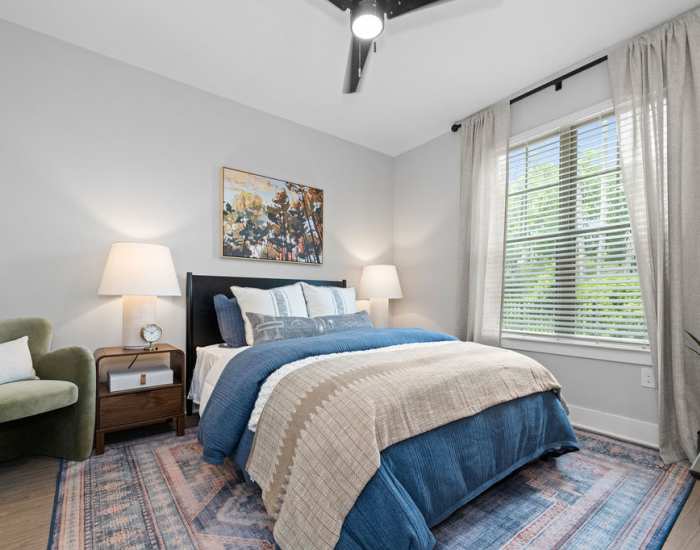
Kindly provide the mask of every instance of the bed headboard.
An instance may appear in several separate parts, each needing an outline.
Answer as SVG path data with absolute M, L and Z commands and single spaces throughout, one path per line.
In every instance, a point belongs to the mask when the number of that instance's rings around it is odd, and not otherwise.
M 261 278 L 197 275 L 187 272 L 186 291 L 186 390 L 188 395 L 196 360 L 196 348 L 222 342 L 212 298 L 218 294 L 232 296 L 230 286 L 238 286 L 268 289 L 292 284 L 302 281 L 312 285 L 320 286 L 347 287 L 346 281 L 333 281 Z M 188 399 L 187 406 L 187 413 L 191 414 L 192 404 Z

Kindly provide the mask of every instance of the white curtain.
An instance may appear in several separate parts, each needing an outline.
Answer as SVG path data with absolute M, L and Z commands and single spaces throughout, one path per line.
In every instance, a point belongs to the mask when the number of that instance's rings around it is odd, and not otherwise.
M 695 10 L 633 40 L 611 53 L 609 63 L 616 114 L 618 118 L 624 183 L 629 205 L 652 353 L 658 370 L 659 398 L 659 437 L 662 458 L 667 462 L 696 457 L 697 432 L 700 428 L 700 357 L 690 348 L 696 347 L 686 330 L 700 338 L 700 10 Z
M 507 154 L 510 125 L 510 104 L 505 101 L 465 119 L 462 123 L 463 136 L 461 194 L 461 216 L 466 249 L 465 278 L 467 282 L 466 327 L 466 340 L 493 345 L 500 344 L 501 303 L 507 167 Z

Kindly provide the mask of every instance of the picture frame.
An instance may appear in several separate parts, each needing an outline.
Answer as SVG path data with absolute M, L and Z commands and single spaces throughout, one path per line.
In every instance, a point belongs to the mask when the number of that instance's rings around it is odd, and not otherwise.
M 224 166 L 221 171 L 220 194 L 220 236 L 219 247 L 222 259 L 242 259 L 313 265 L 323 265 L 324 226 L 323 222 L 324 206 L 324 193 L 322 189 Z

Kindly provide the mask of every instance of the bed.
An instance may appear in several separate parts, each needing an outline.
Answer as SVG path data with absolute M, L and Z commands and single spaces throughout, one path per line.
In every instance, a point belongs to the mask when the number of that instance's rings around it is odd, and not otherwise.
M 267 343 L 242 349 L 219 348 L 221 339 L 212 303 L 215 293 L 231 295 L 230 286 L 243 286 L 267 289 L 292 284 L 297 280 L 187 275 L 187 391 L 201 409 L 199 436 L 206 461 L 216 464 L 229 457 L 249 481 L 251 475 L 260 486 L 267 510 L 276 520 L 274 537 L 281 548 L 396 549 L 424 550 L 435 546 L 431 528 L 503 478 L 533 460 L 578 450 L 578 444 L 553 378 L 543 367 L 513 352 L 459 342 L 449 336 L 415 329 L 371 329 Z M 430 405 L 431 415 L 416 414 L 418 421 L 402 422 L 406 412 L 397 415 L 401 429 L 414 430 L 398 438 L 384 429 L 393 412 L 387 403 L 403 392 L 393 385 L 402 368 L 413 368 L 410 381 L 406 380 L 406 407 L 425 407 L 423 393 L 442 391 L 445 397 Z M 355 400 L 353 417 L 340 421 L 341 413 L 333 413 L 336 403 L 324 398 L 310 406 L 316 387 L 331 387 L 336 394 L 338 377 L 352 378 L 352 386 L 339 400 L 343 402 Z M 454 361 L 467 355 L 474 364 L 466 381 L 439 373 L 465 370 Z M 335 439 L 322 437 L 324 425 L 313 423 L 324 418 L 336 428 Z M 489 406 L 489 384 L 497 395 L 507 385 L 510 398 L 497 397 Z M 345 281 L 305 281 L 317 286 L 346 287 Z M 508 361 L 517 363 L 507 379 L 494 381 L 500 371 L 509 371 Z M 295 446 L 287 446 L 288 430 L 297 423 Z M 464 411 L 481 403 L 474 414 L 465 415 Z M 529 375 L 519 378 L 523 361 Z M 384 386 L 371 380 L 384 375 Z M 369 404 L 368 400 L 373 391 L 380 396 Z M 484 389 L 469 395 L 471 385 Z M 297 385 L 300 393 L 285 399 Z

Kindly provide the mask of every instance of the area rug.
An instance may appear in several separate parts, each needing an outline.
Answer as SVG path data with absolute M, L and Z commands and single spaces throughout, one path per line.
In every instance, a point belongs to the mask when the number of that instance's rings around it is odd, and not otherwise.
M 267 516 L 255 486 L 241 481 L 230 464 L 219 467 L 205 464 L 193 429 L 183 437 L 161 435 L 108 447 L 106 453 L 81 463 L 64 462 L 59 473 L 49 547 L 56 550 L 145 548 L 210 549 L 274 549 L 271 520 Z M 660 549 L 693 486 L 686 465 L 663 466 L 655 451 L 586 432 L 577 432 L 583 450 L 559 458 L 535 462 L 510 476 L 470 503 L 434 529 L 440 550 L 513 548 L 554 549 Z

